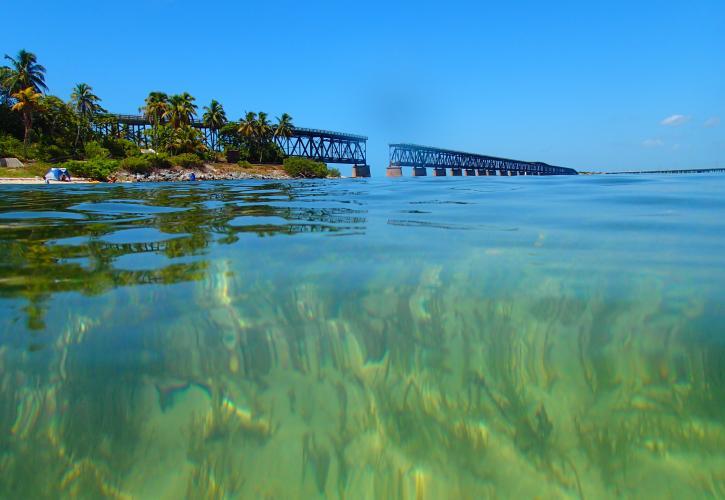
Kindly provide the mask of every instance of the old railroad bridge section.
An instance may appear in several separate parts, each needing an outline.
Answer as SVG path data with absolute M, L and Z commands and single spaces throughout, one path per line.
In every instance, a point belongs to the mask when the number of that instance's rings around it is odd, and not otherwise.
M 293 127 L 291 137 L 277 136 L 273 137 L 274 142 L 279 146 L 286 156 L 303 157 L 327 163 L 352 165 L 352 173 L 354 177 L 370 177 L 370 169 L 366 159 L 366 149 L 367 137 L 358 135 L 323 130 Z M 109 114 L 95 128 L 102 134 L 125 138 L 143 147 L 149 147 L 149 140 L 145 130 L 151 128 L 151 122 L 143 115 L 129 115 Z M 200 130 L 205 146 L 210 149 L 219 150 L 214 131 L 201 122 L 196 120 L 191 123 L 192 127 Z
M 570 168 L 554 166 L 539 162 L 529 162 L 422 146 L 409 144 L 390 144 L 390 161 L 387 171 L 387 176 L 397 177 L 402 175 L 402 167 L 412 167 L 412 176 L 427 176 L 427 169 L 432 169 L 433 176 L 445 176 L 448 169 L 452 176 L 484 176 L 549 175 L 577 175 L 577 171 Z
M 528 162 L 409 144 L 391 144 L 387 175 L 391 177 L 402 176 L 402 167 L 412 167 L 412 176 L 425 176 L 430 168 L 434 176 L 445 176 L 448 169 L 451 176 L 493 176 L 538 175 L 577 175 L 576 170 L 537 162 Z M 352 177 L 370 177 L 370 169 L 366 156 L 367 137 L 358 135 L 323 130 L 294 127 L 289 137 L 274 136 L 273 140 L 286 156 L 303 157 L 327 163 L 352 165 Z M 145 131 L 151 127 L 151 122 L 143 115 L 107 114 L 102 122 L 96 125 L 96 130 L 102 134 L 125 138 L 143 147 L 149 147 L 149 139 Z M 204 143 L 210 149 L 219 150 L 215 132 L 200 121 L 194 120 L 191 125 L 201 132 Z

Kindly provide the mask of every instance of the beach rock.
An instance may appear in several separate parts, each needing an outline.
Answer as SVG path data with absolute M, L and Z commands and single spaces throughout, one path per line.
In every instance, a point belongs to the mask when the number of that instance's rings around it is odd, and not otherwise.
M 16 158 L 0 158 L 0 167 L 13 168 L 23 168 L 24 166 L 25 165 Z

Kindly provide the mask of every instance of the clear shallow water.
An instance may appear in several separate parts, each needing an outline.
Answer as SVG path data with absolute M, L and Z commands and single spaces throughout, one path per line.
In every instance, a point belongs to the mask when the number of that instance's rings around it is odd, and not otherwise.
M 383 179 L 312 182 L 0 187 L 0 497 L 243 498 L 453 498 L 519 497 L 564 498 L 725 496 L 725 176 L 697 175 L 485 179 Z

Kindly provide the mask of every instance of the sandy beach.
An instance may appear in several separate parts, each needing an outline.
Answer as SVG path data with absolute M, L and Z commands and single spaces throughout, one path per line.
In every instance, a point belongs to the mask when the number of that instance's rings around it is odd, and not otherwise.
M 20 185 L 35 184 L 46 184 L 45 180 L 39 177 L 15 178 L 4 178 L 0 177 L 0 184 L 16 184 Z M 81 184 L 98 183 L 98 181 L 94 181 L 86 179 L 74 179 L 68 182 L 54 181 L 49 181 L 48 184 Z

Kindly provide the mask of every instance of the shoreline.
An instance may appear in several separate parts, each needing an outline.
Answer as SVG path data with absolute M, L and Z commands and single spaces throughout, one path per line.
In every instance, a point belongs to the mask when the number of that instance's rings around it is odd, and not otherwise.
M 157 169 L 147 174 L 135 174 L 124 171 L 117 172 L 112 181 L 100 181 L 78 177 L 73 177 L 71 171 L 72 180 L 67 182 L 59 181 L 51 181 L 47 184 L 101 184 L 159 182 L 189 182 L 189 176 L 193 173 L 196 181 L 237 180 L 289 180 L 294 179 L 283 170 L 282 165 L 253 165 L 249 167 L 242 167 L 236 164 L 226 163 L 206 163 L 203 167 L 193 168 L 188 168 L 176 166 L 166 169 Z M 0 177 L 0 185 L 31 185 L 46 184 L 45 179 L 38 176 L 28 177 Z

